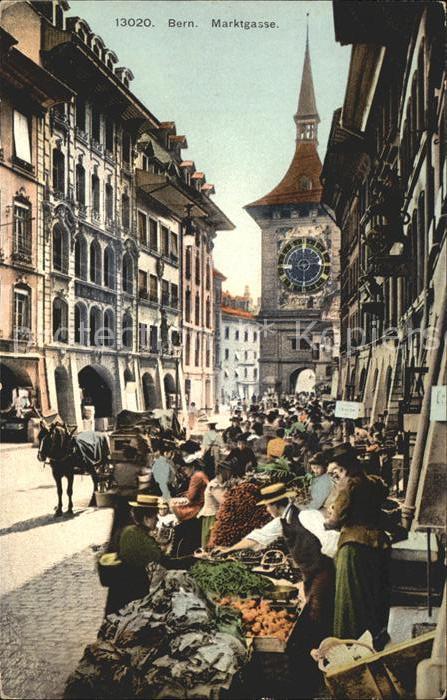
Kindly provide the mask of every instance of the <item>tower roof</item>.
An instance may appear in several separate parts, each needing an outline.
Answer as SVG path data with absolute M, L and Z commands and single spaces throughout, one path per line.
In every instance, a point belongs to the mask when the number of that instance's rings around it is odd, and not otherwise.
M 309 36 L 308 29 L 307 27 L 306 45 L 302 76 L 297 112 L 295 116 L 296 119 L 302 118 L 306 119 L 311 118 L 316 118 L 319 122 L 319 117 L 316 103 L 312 72 L 309 44 Z
M 281 181 L 270 193 L 246 206 L 246 209 L 257 206 L 288 204 L 320 203 L 322 188 L 319 178 L 322 170 L 322 165 L 314 142 L 306 141 L 298 141 L 293 159 L 285 175 Z
M 319 203 L 321 199 L 322 189 L 320 178 L 322 166 L 317 149 L 317 126 L 320 120 L 317 109 L 312 74 L 308 32 L 307 32 L 305 53 L 297 113 L 293 116 L 297 127 L 297 135 L 295 152 L 291 163 L 285 175 L 278 185 L 268 194 L 245 207 L 249 209 L 253 207 L 270 205 L 289 204 Z

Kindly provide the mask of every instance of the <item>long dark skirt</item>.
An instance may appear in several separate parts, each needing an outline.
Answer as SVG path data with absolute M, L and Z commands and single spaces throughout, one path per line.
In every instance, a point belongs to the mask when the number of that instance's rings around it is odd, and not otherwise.
M 176 525 L 174 532 L 174 540 L 172 548 L 172 556 L 177 557 L 181 557 L 190 555 L 201 546 L 201 518 L 192 518 Z
M 336 583 L 334 629 L 334 637 L 357 639 L 368 629 L 372 634 L 375 648 L 380 651 L 388 639 L 387 630 L 390 602 L 389 563 L 390 556 L 388 550 L 374 548 L 358 543 L 347 543 L 341 547 L 337 555 L 336 564 Z

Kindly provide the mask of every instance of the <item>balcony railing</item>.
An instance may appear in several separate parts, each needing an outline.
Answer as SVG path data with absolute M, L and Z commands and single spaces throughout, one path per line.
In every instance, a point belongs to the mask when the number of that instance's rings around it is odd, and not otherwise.
M 83 130 L 76 126 L 75 131 L 76 137 L 82 142 L 86 145 L 88 146 L 89 142 L 88 134 Z
M 32 255 L 31 250 L 23 249 L 17 249 L 13 251 L 12 256 L 13 261 L 17 263 L 21 263 L 29 265 L 32 263 Z
M 99 155 L 103 155 L 104 151 L 104 148 L 102 144 L 93 138 L 91 138 L 91 147 L 94 152 L 95 152 Z

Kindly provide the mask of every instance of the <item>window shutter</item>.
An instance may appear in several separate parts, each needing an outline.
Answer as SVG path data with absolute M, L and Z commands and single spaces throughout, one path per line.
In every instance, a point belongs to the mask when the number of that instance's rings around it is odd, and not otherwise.
M 18 158 L 28 163 L 31 163 L 31 146 L 30 139 L 29 122 L 27 117 L 14 109 L 14 141 L 15 153 Z

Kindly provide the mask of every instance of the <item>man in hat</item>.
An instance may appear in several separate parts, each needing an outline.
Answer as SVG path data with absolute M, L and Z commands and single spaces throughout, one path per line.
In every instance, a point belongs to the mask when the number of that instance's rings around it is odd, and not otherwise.
M 281 518 L 285 517 L 291 504 L 291 500 L 294 496 L 295 492 L 287 489 L 284 483 L 272 484 L 261 489 L 261 499 L 256 506 L 265 506 L 272 520 L 261 528 L 257 528 L 251 531 L 247 536 L 237 543 L 230 547 L 226 548 L 221 548 L 221 551 L 228 552 L 244 549 L 252 549 L 257 550 L 265 548 L 282 536 L 282 529 Z
M 202 442 L 203 452 L 203 459 L 205 466 L 205 472 L 209 479 L 213 479 L 215 475 L 215 471 L 220 457 L 220 450 L 225 447 L 221 434 L 217 430 L 217 421 L 208 421 L 208 431 L 204 434 Z
M 225 430 L 223 434 L 224 443 L 228 443 L 229 441 L 234 442 L 237 440 L 238 435 L 242 433 L 238 416 L 232 416 L 231 423 L 230 427 Z
M 250 443 L 249 447 L 248 440 L 251 434 L 247 433 L 241 433 L 237 439 L 237 446 L 238 454 L 236 455 L 239 463 L 242 477 L 247 471 L 255 471 L 257 466 L 257 459 Z

